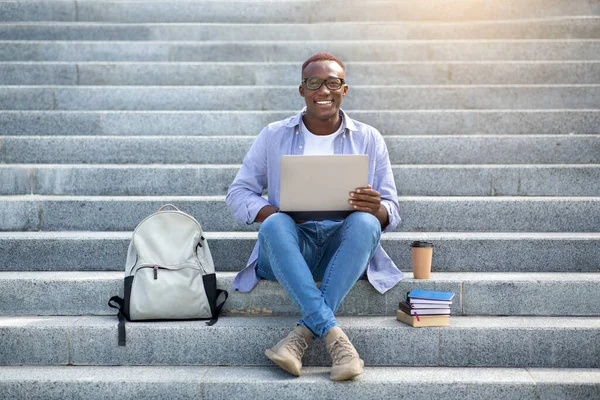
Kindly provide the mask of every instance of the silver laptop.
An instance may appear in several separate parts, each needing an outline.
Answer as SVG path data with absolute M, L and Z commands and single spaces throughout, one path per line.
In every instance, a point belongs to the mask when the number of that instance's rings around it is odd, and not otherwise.
M 359 187 L 366 187 L 368 183 L 368 174 L 369 162 L 368 155 L 300 155 L 298 156 L 282 156 L 280 172 L 280 211 L 288 214 L 298 220 L 314 220 L 343 219 L 353 211 L 352 205 L 348 204 L 349 193 Z

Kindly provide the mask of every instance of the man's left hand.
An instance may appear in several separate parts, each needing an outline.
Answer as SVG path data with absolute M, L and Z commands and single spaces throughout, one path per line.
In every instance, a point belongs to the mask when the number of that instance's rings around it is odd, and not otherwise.
M 375 215 L 379 209 L 381 202 L 381 198 L 379 192 L 373 189 L 371 185 L 369 185 L 366 187 L 357 188 L 354 192 L 350 192 L 349 204 L 351 204 L 355 210 L 367 212 Z
M 387 226 L 389 222 L 387 210 L 381 203 L 381 197 L 379 192 L 373 189 L 370 184 L 366 187 L 357 188 L 354 192 L 350 192 L 350 198 L 348 201 L 356 211 L 361 211 L 369 213 L 375 216 L 380 222 L 383 230 Z

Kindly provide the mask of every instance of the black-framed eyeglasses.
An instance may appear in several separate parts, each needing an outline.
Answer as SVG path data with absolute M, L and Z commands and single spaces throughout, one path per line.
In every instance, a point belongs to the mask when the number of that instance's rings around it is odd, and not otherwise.
M 341 78 L 335 77 L 330 77 L 326 79 L 318 78 L 320 77 L 312 76 L 314 77 L 305 78 L 302 82 L 308 89 L 313 90 L 317 90 L 325 83 L 326 87 L 330 90 L 334 91 L 340 89 L 345 82 L 345 80 Z

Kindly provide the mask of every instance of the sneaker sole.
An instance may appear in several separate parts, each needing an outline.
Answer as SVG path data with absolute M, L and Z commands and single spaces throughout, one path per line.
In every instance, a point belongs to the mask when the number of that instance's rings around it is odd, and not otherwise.
M 331 381 L 343 381 L 352 379 L 364 372 L 364 361 L 360 358 L 360 366 L 343 371 L 344 372 L 334 374 L 334 370 L 332 370 L 330 377 Z
M 282 369 L 294 376 L 300 376 L 300 370 L 296 366 L 292 360 L 282 358 L 276 353 L 269 349 L 267 349 L 264 353 L 267 358 L 268 358 L 276 364 Z

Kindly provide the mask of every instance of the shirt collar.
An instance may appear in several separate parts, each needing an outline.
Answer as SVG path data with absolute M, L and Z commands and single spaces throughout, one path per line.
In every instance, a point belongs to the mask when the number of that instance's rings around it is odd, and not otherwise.
M 345 128 L 351 131 L 358 131 L 358 128 L 352 119 L 348 117 L 348 116 L 341 108 L 340 113 L 342 117 L 345 124 Z M 295 127 L 299 125 L 302 117 L 306 110 L 305 106 L 299 113 L 292 117 L 290 119 L 286 125 L 286 127 Z

